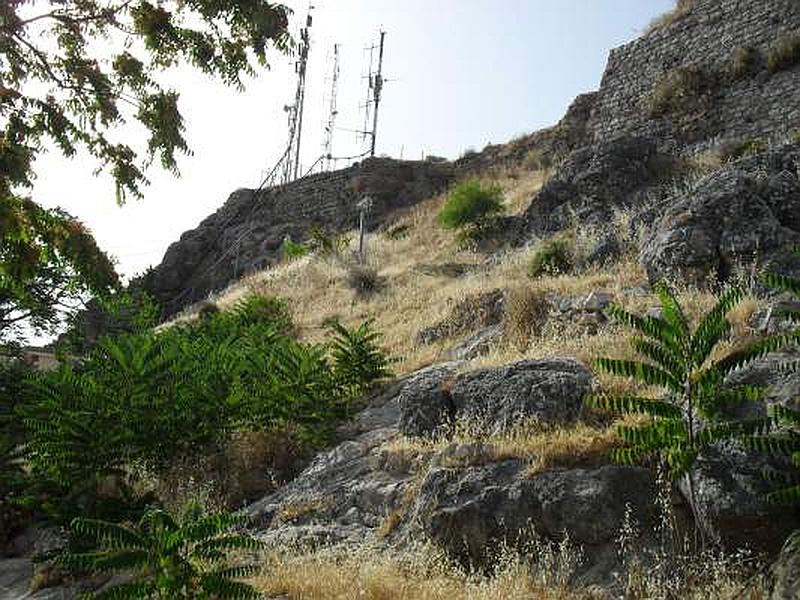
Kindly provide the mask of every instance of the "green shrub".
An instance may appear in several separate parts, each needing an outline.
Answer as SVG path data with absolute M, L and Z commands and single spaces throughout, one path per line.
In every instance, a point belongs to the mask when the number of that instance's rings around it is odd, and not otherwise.
M 345 234 L 333 234 L 326 232 L 323 228 L 318 225 L 314 225 L 309 231 L 309 239 L 308 246 L 315 251 L 324 256 L 339 255 L 349 248 L 352 241 L 351 235 Z
M 574 267 L 574 245 L 570 240 L 564 239 L 556 239 L 544 242 L 532 258 L 528 269 L 528 273 L 531 278 L 535 278 L 545 275 L 552 275 L 570 273 Z
M 338 323 L 331 323 L 333 338 L 330 342 L 334 376 L 339 383 L 351 391 L 354 395 L 358 395 L 366 391 L 375 383 L 392 375 L 389 365 L 391 361 L 381 349 L 378 343 L 380 336 L 372 327 L 372 321 L 367 321 L 357 328 L 351 330 Z
M 284 239 L 281 250 L 284 258 L 288 260 L 291 260 L 303 257 L 310 253 L 310 249 L 304 244 L 292 241 L 289 237 Z
M 17 411 L 25 423 L 28 437 L 25 457 L 33 479 L 41 484 L 36 505 L 58 523 L 79 514 L 107 519 L 109 505 L 140 510 L 142 501 L 129 491 L 132 464 L 158 474 L 183 457 L 199 455 L 220 448 L 237 430 L 292 430 L 300 440 L 312 447 L 328 442 L 338 421 L 347 414 L 348 405 L 373 375 L 380 376 L 379 371 L 360 371 L 362 379 L 342 379 L 339 353 L 325 344 L 303 344 L 292 338 L 293 327 L 286 303 L 275 298 L 247 297 L 232 310 L 215 313 L 195 323 L 174 326 L 158 333 L 146 332 L 105 339 L 76 366 L 63 366 L 54 372 L 37 374 L 27 387 L 31 399 Z
M 237 580 L 251 576 L 259 570 L 256 565 L 232 566 L 230 553 L 261 549 L 264 544 L 253 537 L 232 533 L 233 529 L 245 523 L 244 517 L 223 513 L 204 516 L 197 504 L 191 504 L 178 519 L 160 509 L 148 509 L 135 527 L 79 517 L 72 522 L 72 533 L 79 538 L 91 538 L 98 547 L 88 552 L 65 552 L 56 561 L 61 565 L 83 571 L 102 573 L 123 573 L 131 578 L 89 597 L 139 600 L 160 599 L 185 599 L 260 598 L 259 594 L 250 586 Z
M 485 185 L 475 178 L 463 182 L 458 185 L 450 192 L 444 205 L 438 216 L 439 221 L 442 227 L 449 230 L 458 230 L 460 238 L 462 242 L 478 241 L 485 238 L 496 226 L 498 218 L 505 213 L 505 208 L 502 190 L 499 185 Z
M 770 48 L 767 54 L 767 68 L 773 73 L 788 69 L 800 64 L 800 33 L 791 33 L 783 36 Z
M 644 424 L 618 427 L 618 434 L 625 445 L 612 451 L 616 461 L 630 464 L 638 462 L 652 455 L 661 455 L 673 478 L 689 474 L 701 449 L 720 441 L 759 430 L 762 426 L 760 421 L 730 421 L 725 419 L 725 407 L 762 398 L 766 390 L 750 386 L 728 387 L 722 386 L 728 374 L 746 364 L 791 342 L 796 336 L 770 336 L 718 359 L 713 358 L 716 348 L 728 337 L 732 327 L 726 316 L 742 300 L 743 292 L 737 288 L 728 289 L 693 331 L 673 293 L 664 285 L 657 285 L 663 318 L 636 316 L 613 304 L 608 311 L 615 320 L 634 329 L 638 335 L 631 341 L 633 348 L 646 360 L 642 361 L 607 358 L 600 358 L 595 361 L 596 368 L 617 376 L 630 378 L 646 385 L 665 389 L 666 395 L 660 400 L 625 394 L 608 394 L 591 397 L 587 402 L 594 407 L 618 413 L 648 415 L 651 419 Z M 695 506 L 692 479 L 688 478 L 692 507 Z M 696 515 L 698 524 L 702 524 L 701 515 Z

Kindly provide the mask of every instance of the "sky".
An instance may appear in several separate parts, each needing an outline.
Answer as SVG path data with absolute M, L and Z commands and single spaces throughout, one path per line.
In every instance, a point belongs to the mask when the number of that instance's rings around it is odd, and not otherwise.
M 321 156 L 333 43 L 341 44 L 337 129 L 333 141 L 334 156 L 361 154 L 366 145 L 352 131 L 364 128 L 361 106 L 366 97 L 367 46 L 377 41 L 380 29 L 386 30 L 383 91 L 376 153 L 411 159 L 432 155 L 456 158 L 467 149 L 478 149 L 557 123 L 575 96 L 599 87 L 609 50 L 637 38 L 652 19 L 675 5 L 672 0 L 325 0 L 312 0 L 314 7 L 300 163 L 307 169 Z M 180 178 L 154 167 L 147 174 L 152 183 L 144 189 L 144 199 L 117 206 L 111 177 L 94 175 L 97 164 L 83 155 L 69 161 L 54 151 L 37 160 L 33 198 L 46 206 L 63 208 L 84 222 L 93 232 L 101 248 L 116 258 L 118 271 L 127 278 L 159 263 L 169 245 L 222 205 L 234 189 L 256 187 L 286 149 L 287 125 L 284 109 L 294 99 L 294 59 L 273 52 L 271 68 L 248 80 L 246 92 L 240 93 L 185 67 L 172 70 L 163 81 L 179 92 L 192 155 L 179 158 Z M 293 28 L 305 22 L 309 1 L 283 0 L 293 11 Z M 141 131 L 127 124 L 119 135 L 141 139 Z

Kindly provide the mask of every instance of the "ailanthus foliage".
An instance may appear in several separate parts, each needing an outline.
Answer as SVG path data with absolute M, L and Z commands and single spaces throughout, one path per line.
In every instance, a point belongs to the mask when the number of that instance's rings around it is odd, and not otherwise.
M 673 292 L 664 284 L 656 287 L 664 317 L 641 317 L 630 313 L 618 306 L 612 306 L 609 311 L 614 318 L 636 330 L 639 335 L 632 340 L 633 348 L 647 360 L 640 361 L 600 358 L 595 363 L 597 368 L 615 375 L 632 378 L 642 383 L 664 389 L 667 394 L 662 400 L 625 395 L 599 395 L 589 400 L 594 406 L 616 412 L 650 416 L 648 423 L 632 426 L 620 426 L 618 433 L 626 445 L 614 451 L 615 460 L 627 463 L 633 463 L 657 453 L 663 457 L 673 476 L 681 476 L 690 469 L 702 448 L 717 441 L 756 430 L 762 426 L 762 421 L 731 422 L 724 419 L 725 408 L 730 405 L 762 398 L 763 390 L 749 386 L 731 387 L 722 385 L 726 376 L 734 370 L 796 339 L 796 335 L 769 337 L 717 359 L 712 358 L 719 343 L 729 335 L 732 327 L 726 316 L 742 298 L 743 292 L 737 288 L 726 290 L 693 331 Z
M 357 395 L 364 392 L 368 386 L 377 381 L 387 378 L 392 375 L 389 365 L 389 360 L 378 344 L 381 335 L 372 328 L 371 319 L 354 330 L 349 330 L 339 323 L 332 323 L 331 328 L 334 334 L 333 338 L 330 342 L 334 376 L 339 384 L 350 390 L 352 394 Z
M 780 471 L 772 470 L 765 474 L 770 479 L 776 483 L 776 489 L 768 495 L 768 500 L 782 504 L 793 504 L 800 503 L 800 412 L 781 405 L 774 405 L 769 408 L 769 416 L 774 428 L 771 432 L 750 435 L 743 438 L 745 445 L 751 448 L 771 455 L 778 458 L 784 458 L 794 468 Z
M 764 474 L 775 483 L 776 489 L 767 496 L 769 500 L 782 504 L 800 504 L 800 411 L 778 404 L 769 407 L 768 424 L 769 431 L 764 431 L 742 437 L 742 441 L 746 446 L 786 461 L 786 469 L 772 469 Z M 774 288 L 792 293 L 800 298 L 800 281 L 781 274 L 769 273 L 765 278 L 768 285 Z M 800 373 L 800 360 L 782 365 L 785 370 L 794 373 Z M 795 322 L 800 321 L 800 311 L 789 310 L 783 315 Z
M 99 547 L 88 552 L 63 554 L 58 561 L 65 566 L 86 571 L 106 573 L 123 572 L 132 576 L 130 580 L 91 595 L 92 598 L 122 600 L 237 599 L 258 598 L 259 594 L 252 588 L 239 580 L 258 572 L 255 565 L 232 566 L 229 553 L 260 549 L 263 545 L 255 538 L 231 532 L 245 523 L 245 518 L 225 513 L 203 515 L 198 504 L 190 504 L 178 519 L 161 509 L 148 509 L 135 527 L 79 517 L 72 522 L 73 533 L 79 537 L 92 539 Z
M 0 183 L 0 343 L 8 341 L 11 336 L 18 333 L 18 326 L 24 323 L 35 330 L 50 331 L 61 323 L 63 315 L 68 312 L 76 298 L 88 293 L 101 295 L 118 286 L 117 276 L 110 260 L 97 246 L 92 236 L 79 222 L 63 211 L 44 209 L 29 200 L 2 193 L 2 183 Z
M 61 211 L 44 209 L 23 193 L 33 185 L 35 160 L 47 149 L 56 149 L 68 159 L 83 151 L 95 159 L 100 172 L 104 170 L 114 179 L 118 204 L 128 196 L 141 197 L 147 168 L 156 158 L 164 168 L 177 173 L 176 153 L 190 153 L 178 104 L 179 93 L 162 85 L 158 72 L 184 62 L 241 90 L 242 76 L 254 73 L 256 65 L 266 66 L 269 47 L 285 53 L 291 48 L 287 7 L 264 0 L 171 0 L 152 2 L 145 0 L 43 0 L 35 2 L 14 0 L 0 2 L 0 342 L 9 337 L 15 325 L 23 323 L 42 329 L 52 329 L 77 296 L 102 294 L 118 284 L 110 261 L 79 222 Z M 117 128 L 128 121 L 143 125 L 147 138 L 145 156 L 137 155 L 135 140 L 120 141 Z
M 243 75 L 252 74 L 256 65 L 267 66 L 267 55 L 270 45 L 283 52 L 289 50 L 288 8 L 263 0 L 221 2 L 214 0 L 121 1 L 73 0 L 48 0 L 39 2 L 3 2 L 0 6 L 0 173 L 0 198 L 8 195 L 14 186 L 30 187 L 33 177 L 32 164 L 45 145 L 54 145 L 67 157 L 73 157 L 80 149 L 88 152 L 114 177 L 120 201 L 126 192 L 139 196 L 146 164 L 157 157 L 164 168 L 177 171 L 176 152 L 188 152 L 183 120 L 178 109 L 178 93 L 159 84 L 158 72 L 183 62 L 240 89 Z M 110 135 L 116 126 L 131 118 L 142 124 L 148 133 L 147 156 L 143 161 L 130 144 L 120 143 Z M 93 43 L 102 38 L 102 46 Z
M 157 333 L 146 331 L 105 338 L 77 364 L 65 364 L 55 372 L 38 374 L 28 385 L 30 400 L 16 410 L 27 426 L 26 457 L 36 484 L 33 501 L 58 523 L 78 515 L 112 518 L 108 511 L 141 504 L 127 484 L 134 463 L 158 471 L 169 466 L 171 461 L 219 447 L 237 430 L 292 430 L 310 446 L 326 443 L 337 421 L 347 414 L 349 403 L 375 380 L 386 375 L 386 358 L 375 342 L 377 337 L 368 324 L 352 331 L 341 326 L 330 344 L 303 344 L 291 337 L 294 328 L 285 302 L 273 298 L 248 297 L 231 310 L 219 312 L 192 324 L 178 325 Z

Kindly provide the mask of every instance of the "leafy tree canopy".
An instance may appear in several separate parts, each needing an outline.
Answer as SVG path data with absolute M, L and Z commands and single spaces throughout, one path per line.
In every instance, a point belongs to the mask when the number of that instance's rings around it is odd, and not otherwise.
M 0 268 L 0 336 L 9 324 L 32 319 L 37 326 L 52 325 L 57 308 L 65 298 L 110 289 L 116 282 L 113 267 L 78 221 L 60 211 L 47 211 L 22 194 L 33 185 L 35 159 L 47 148 L 55 147 L 68 159 L 82 151 L 97 160 L 98 172 L 107 172 L 115 180 L 117 203 L 123 203 L 128 196 L 141 197 L 147 168 L 157 159 L 162 167 L 178 174 L 176 154 L 190 152 L 178 103 L 179 93 L 160 83 L 157 73 L 184 62 L 241 90 L 243 76 L 254 73 L 257 66 L 266 66 L 270 47 L 286 53 L 292 43 L 287 31 L 289 9 L 263 0 L 156 0 L 6 0 L 0 3 Z M 135 150 L 133 143 L 120 138 L 119 126 L 127 122 L 138 122 L 146 131 L 146 150 Z

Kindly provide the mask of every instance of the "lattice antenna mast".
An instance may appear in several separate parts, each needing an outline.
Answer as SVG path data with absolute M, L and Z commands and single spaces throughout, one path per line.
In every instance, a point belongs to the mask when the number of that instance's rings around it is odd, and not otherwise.
M 283 107 L 288 116 L 289 134 L 289 145 L 284 164 L 282 181 L 286 183 L 297 178 L 300 166 L 300 153 L 303 119 L 307 66 L 310 49 L 310 29 L 312 25 L 312 19 L 311 10 L 315 7 L 309 6 L 305 27 L 300 30 L 300 40 L 298 58 L 295 67 L 297 78 L 297 85 L 294 105 Z
M 333 155 L 333 139 L 338 113 L 337 101 L 340 70 L 340 48 L 339 44 L 334 44 L 333 51 L 333 65 L 331 77 L 331 84 L 328 101 L 328 118 L 325 127 L 325 133 L 323 145 L 323 155 L 325 158 L 325 170 L 330 171 L 334 162 Z
M 371 135 L 371 141 L 370 156 L 374 157 L 375 153 L 379 110 L 383 85 L 385 81 L 382 75 L 382 70 L 384 51 L 384 45 L 386 32 L 381 29 L 380 35 L 378 66 L 377 72 L 370 84 L 372 90 L 373 108 L 373 121 Z
M 374 55 L 376 47 L 374 44 L 364 49 L 369 53 L 368 71 L 366 75 L 362 75 L 362 79 L 367 79 L 367 89 L 365 102 L 360 106 L 364 111 L 364 120 L 361 130 L 357 132 L 359 141 L 363 142 L 371 132 L 368 130 L 372 108 L 372 86 L 374 79 L 374 74 L 373 70 L 374 64 Z
M 369 139 L 369 156 L 375 156 L 379 107 L 381 99 L 383 86 L 386 81 L 382 73 L 386 31 L 381 30 L 379 44 L 367 47 L 366 50 L 370 53 L 368 74 L 364 78 L 368 80 L 367 95 L 367 101 L 361 106 L 364 110 L 364 122 L 360 140 Z M 378 54 L 377 65 L 377 70 L 375 70 L 375 53 L 376 49 Z

